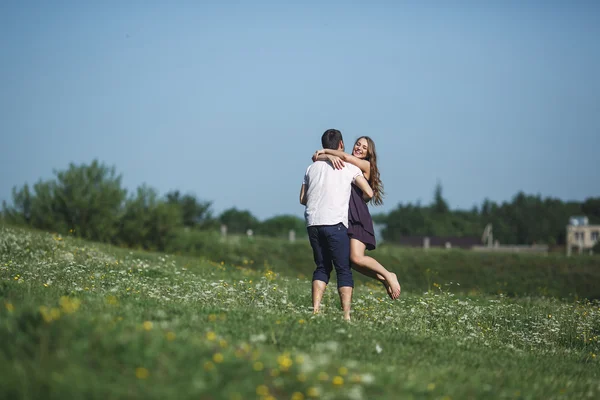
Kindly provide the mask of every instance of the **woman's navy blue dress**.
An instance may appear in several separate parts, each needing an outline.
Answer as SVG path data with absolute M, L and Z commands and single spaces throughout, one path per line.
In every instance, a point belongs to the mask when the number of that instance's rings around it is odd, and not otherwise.
M 374 250 L 376 247 L 376 242 L 375 238 L 372 218 L 367 205 L 362 197 L 363 193 L 356 185 L 352 185 L 352 188 L 349 205 L 348 224 L 348 234 L 350 238 L 353 238 L 358 240 L 365 244 L 367 250 Z

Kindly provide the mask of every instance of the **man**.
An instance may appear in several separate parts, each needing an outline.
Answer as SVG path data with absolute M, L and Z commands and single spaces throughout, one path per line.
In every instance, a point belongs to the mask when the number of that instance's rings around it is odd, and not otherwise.
M 313 252 L 316 268 L 313 274 L 312 289 L 313 313 L 319 313 L 321 300 L 330 278 L 333 264 L 336 270 L 337 283 L 344 319 L 349 321 L 352 295 L 354 285 L 350 263 L 350 241 L 347 234 L 348 220 L 348 209 L 352 183 L 356 184 L 363 192 L 366 201 L 373 196 L 373 192 L 359 168 L 346 162 L 340 170 L 334 169 L 331 163 L 323 161 L 315 161 L 306 171 L 300 193 L 300 203 L 306 206 L 305 215 L 309 239 Z M 322 148 L 345 151 L 341 131 L 334 129 L 328 129 L 322 136 Z

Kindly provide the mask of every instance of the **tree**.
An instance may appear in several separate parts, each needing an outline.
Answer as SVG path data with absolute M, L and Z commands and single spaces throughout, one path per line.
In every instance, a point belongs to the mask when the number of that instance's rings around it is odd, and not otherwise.
M 182 196 L 177 189 L 166 194 L 166 200 L 168 204 L 177 205 L 180 209 L 182 218 L 182 222 L 185 227 L 196 228 L 196 227 L 203 228 L 210 226 L 213 219 L 211 210 L 212 202 L 208 201 L 201 202 L 194 196 L 190 194 L 186 194 Z
M 120 242 L 132 246 L 139 246 L 145 249 L 149 249 L 163 251 L 175 236 L 177 229 L 181 227 L 182 223 L 181 213 L 178 205 L 160 200 L 155 189 L 144 185 L 137 188 L 136 195 L 127 199 L 125 206 L 124 212 L 120 220 L 120 232 L 119 236 Z
M 252 215 L 249 211 L 245 210 L 238 210 L 234 207 L 226 210 L 219 216 L 220 223 L 226 225 L 229 233 L 245 233 L 249 229 L 256 230 L 259 225 L 258 219 Z
M 110 241 L 117 233 L 119 214 L 127 193 L 121 186 L 121 176 L 116 174 L 114 167 L 108 167 L 95 160 L 89 165 L 76 165 L 71 163 L 66 171 L 56 172 L 56 181 L 47 188 L 40 187 L 37 189 L 50 191 L 47 201 L 53 204 L 57 219 L 64 228 L 73 229 L 76 235 L 87 239 L 103 241 Z
M 12 189 L 13 207 L 9 207 L 4 200 L 3 203 L 3 215 L 6 220 L 14 224 L 21 224 L 30 225 L 32 212 L 32 195 L 27 184 L 26 184 L 19 190 L 15 187 Z
M 281 237 L 287 238 L 290 230 L 295 231 L 297 236 L 306 236 L 306 224 L 304 219 L 291 215 L 279 215 L 266 220 L 261 223 L 257 229 L 257 233 L 264 236 Z
M 438 182 L 436 185 L 434 192 L 434 198 L 432 206 L 433 211 L 439 214 L 445 214 L 449 212 L 449 208 L 448 204 L 444 198 L 442 192 L 442 185 Z

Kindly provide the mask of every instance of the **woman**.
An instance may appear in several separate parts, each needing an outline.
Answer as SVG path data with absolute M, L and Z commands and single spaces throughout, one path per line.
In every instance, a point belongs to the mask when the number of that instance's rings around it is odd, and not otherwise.
M 348 227 L 348 234 L 350 238 L 350 260 L 354 269 L 362 274 L 378 280 L 383 283 L 390 297 L 395 300 L 399 297 L 401 290 L 396 274 L 389 271 L 373 258 L 365 255 L 365 250 L 374 250 L 376 246 L 372 218 L 367 205 L 363 199 L 361 190 L 353 184 L 349 204 Z M 343 162 L 348 162 L 360 168 L 373 190 L 374 194 L 372 201 L 375 205 L 381 205 L 383 201 L 383 186 L 377 166 L 377 159 L 375 145 L 372 139 L 367 136 L 362 136 L 354 144 L 352 155 L 347 154 L 343 151 L 326 149 L 319 150 L 313 156 L 313 160 L 330 160 L 337 169 L 343 167 Z

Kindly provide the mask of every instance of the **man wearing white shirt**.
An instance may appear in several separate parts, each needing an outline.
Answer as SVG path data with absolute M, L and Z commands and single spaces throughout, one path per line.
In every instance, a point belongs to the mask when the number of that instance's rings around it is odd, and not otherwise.
M 345 320 L 350 320 L 350 313 L 352 294 L 354 285 L 350 263 L 350 241 L 347 234 L 348 220 L 348 209 L 352 183 L 356 185 L 363 191 L 366 201 L 373 196 L 373 192 L 359 168 L 346 162 L 341 169 L 335 169 L 330 161 L 316 161 L 308 167 L 302 185 L 300 195 L 300 203 L 306 206 L 305 213 L 308 234 L 313 253 L 316 268 L 313 274 L 312 289 L 313 313 L 319 313 L 321 299 L 329 281 L 332 269 L 336 268 L 337 285 Z M 328 129 L 322 136 L 322 147 L 335 150 L 345 150 L 341 131 L 334 129 Z

